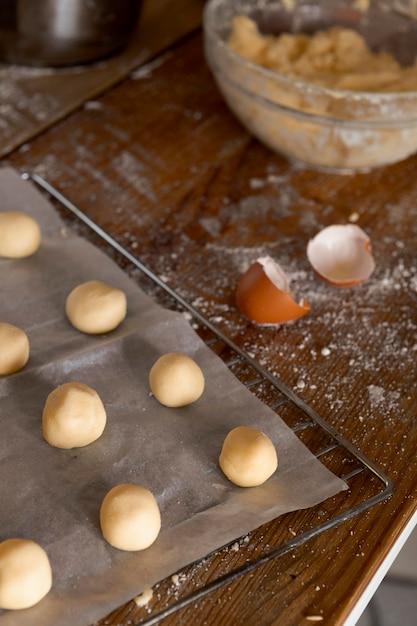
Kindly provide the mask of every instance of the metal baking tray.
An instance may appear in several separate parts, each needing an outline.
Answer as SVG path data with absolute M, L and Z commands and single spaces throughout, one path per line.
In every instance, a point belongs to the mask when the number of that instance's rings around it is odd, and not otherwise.
M 235 568 L 203 585 L 192 592 L 172 601 L 165 607 L 140 621 L 141 626 L 155 624 L 248 573 L 304 544 L 310 539 L 362 513 L 391 496 L 394 490 L 392 480 L 328 422 L 275 376 L 270 373 L 173 289 L 87 216 L 64 195 L 42 177 L 34 173 L 23 173 L 22 178 L 33 182 L 65 211 L 69 211 L 115 251 L 152 281 L 164 294 L 164 306 L 167 306 L 166 295 L 171 307 L 186 312 L 194 329 L 214 352 L 219 355 L 238 379 L 281 417 L 311 451 L 325 466 L 351 486 L 359 481 L 360 489 L 346 491 L 333 498 L 333 505 L 318 508 L 316 519 L 307 523 L 307 527 L 298 532 L 290 539 L 245 562 L 243 566 Z M 352 491 L 361 495 L 352 496 Z

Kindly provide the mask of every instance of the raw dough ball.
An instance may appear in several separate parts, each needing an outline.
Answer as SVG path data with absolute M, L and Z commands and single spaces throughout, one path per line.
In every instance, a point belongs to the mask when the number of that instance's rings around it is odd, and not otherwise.
M 187 355 L 182 353 L 173 352 L 163 355 L 158 359 L 150 370 L 149 381 L 152 392 L 158 401 L 162 404 L 169 407 L 181 407 L 192 403 L 198 399 L 203 393 L 205 383 L 203 374 L 200 368 L 194 360 Z
M 42 421 L 44 438 L 50 445 L 60 448 L 66 449 L 85 446 L 93 442 L 100 437 L 104 430 L 106 423 L 106 413 L 102 402 L 96 391 L 85 384 L 77 382 L 69 382 L 58 387 L 49 394 L 44 407 Z
M 67 298 L 66 305 L 66 313 L 70 321 L 76 329 L 88 334 L 101 334 L 109 332 L 115 329 L 125 318 L 127 305 L 124 292 L 105 283 L 100 281 L 93 280 L 81 284 L 72 290 Z
M 278 463 L 276 450 L 271 440 L 262 432 L 254 428 L 244 426 L 240 426 L 229 432 L 224 441 L 219 460 L 220 467 L 228 479 L 235 484 L 242 487 L 249 487 L 261 485 L 274 473 L 277 468 Z
M 0 322 L 0 375 L 7 375 L 15 373 L 25 366 L 29 358 L 29 354 L 30 350 L 28 337 L 24 331 L 14 325 L 4 322 Z
M 161 518 L 159 508 L 155 498 L 149 490 L 140 486 L 132 484 L 121 484 L 112 488 L 107 494 L 103 500 L 100 511 L 100 523 L 103 536 L 112 546 L 121 550 L 132 551 L 142 550 L 148 547 L 156 540 L 161 528 Z
M 23 258 L 32 255 L 38 250 L 41 240 L 41 233 L 40 228 L 36 220 L 23 212 L 13 211 L 0 213 L 0 256 L 8 258 Z
M 23 609 L 31 607 L 37 603 L 50 591 L 52 584 L 52 572 L 48 556 L 42 547 L 33 541 L 15 538 L 6 540 L 0 543 L 0 609 Z

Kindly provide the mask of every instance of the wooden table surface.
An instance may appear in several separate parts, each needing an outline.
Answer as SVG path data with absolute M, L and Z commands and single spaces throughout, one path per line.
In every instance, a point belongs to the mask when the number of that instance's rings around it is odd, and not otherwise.
M 165 624 L 262 624 L 299 625 L 321 620 L 324 624 L 343 624 L 416 511 L 417 460 L 416 367 L 417 343 L 417 157 L 369 173 L 343 176 L 317 172 L 295 165 L 259 144 L 241 127 L 224 104 L 204 60 L 201 33 L 191 25 L 189 34 L 159 53 L 153 61 L 69 115 L 3 158 L 2 163 L 43 176 L 206 316 L 269 371 L 282 380 L 391 478 L 396 489 L 391 497 L 251 572 L 161 622 Z M 132 625 L 153 616 L 160 608 L 302 531 L 312 517 L 325 517 L 332 504 L 326 502 L 310 511 L 284 516 L 256 530 L 230 547 L 182 570 L 175 581 L 161 581 L 145 608 L 130 602 L 95 625 Z M 234 294 L 238 278 L 249 263 L 265 253 L 275 257 L 287 271 L 296 294 L 310 301 L 311 313 L 296 322 L 274 329 L 257 327 L 245 321 L 235 308 Z M 327 224 L 355 222 L 370 235 L 377 268 L 367 283 L 347 290 L 325 285 L 315 276 L 304 255 L 308 239 Z M 360 481 L 351 488 L 358 499 L 366 492 L 367 484 Z

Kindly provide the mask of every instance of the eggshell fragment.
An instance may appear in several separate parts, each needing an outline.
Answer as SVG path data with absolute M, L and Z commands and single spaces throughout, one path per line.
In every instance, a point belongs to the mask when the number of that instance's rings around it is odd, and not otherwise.
M 368 279 L 376 267 L 372 254 L 370 240 L 367 235 L 359 226 L 352 224 L 345 225 L 332 225 L 319 232 L 307 245 L 307 256 L 310 263 L 318 275 L 329 284 L 340 287 L 347 287 L 356 285 Z
M 241 313 L 251 321 L 260 325 L 275 325 L 285 323 L 296 319 L 306 314 L 310 309 L 309 305 L 303 298 L 299 304 L 294 299 L 289 288 L 288 280 L 282 268 L 269 255 L 257 259 L 242 276 L 238 284 L 236 292 L 236 304 Z

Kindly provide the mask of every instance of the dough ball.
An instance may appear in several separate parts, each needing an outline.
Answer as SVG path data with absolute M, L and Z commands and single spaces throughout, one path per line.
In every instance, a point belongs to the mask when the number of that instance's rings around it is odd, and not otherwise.
M 127 551 L 136 551 L 146 549 L 156 540 L 161 528 L 161 518 L 159 509 L 156 499 L 148 489 L 132 484 L 121 484 L 112 488 L 103 499 L 100 511 L 100 523 L 103 536 L 113 547 Z
M 8 258 L 23 258 L 32 255 L 38 250 L 41 240 L 41 233 L 40 228 L 36 220 L 29 215 L 22 212 L 14 211 L 0 213 L 0 256 Z
M 150 370 L 149 379 L 150 387 L 152 392 L 158 401 L 162 404 L 169 407 L 181 407 L 192 403 L 198 399 L 203 393 L 205 383 L 202 371 L 195 361 L 187 355 L 182 353 L 173 352 L 165 354 L 158 359 Z
M 37 603 L 50 591 L 52 584 L 52 573 L 49 559 L 44 549 L 34 541 L 14 538 L 3 541 L 0 545 L 0 609 L 23 609 L 31 607 Z
M 43 433 L 45 439 L 50 445 L 60 448 L 66 449 L 85 446 L 97 440 L 103 432 L 106 424 L 106 412 L 102 402 L 96 391 L 85 384 L 77 382 L 69 382 L 58 387 L 49 394 L 44 407 L 42 419 Z
M 113 330 L 123 321 L 126 316 L 127 303 L 124 292 L 105 283 L 100 281 L 93 280 L 81 284 L 72 290 L 68 296 L 66 302 L 66 313 L 69 320 L 76 329 L 88 334 L 102 334 L 107 333 Z
M 249 487 L 261 485 L 274 473 L 278 465 L 277 453 L 271 440 L 262 432 L 254 428 L 244 426 L 240 426 L 229 432 L 224 441 L 219 460 L 220 468 L 229 480 L 240 487 Z
M 19 328 L 11 324 L 4 322 L 0 322 L 0 376 L 13 374 L 23 368 L 26 364 L 29 358 L 30 347 L 28 338 L 25 332 Z

